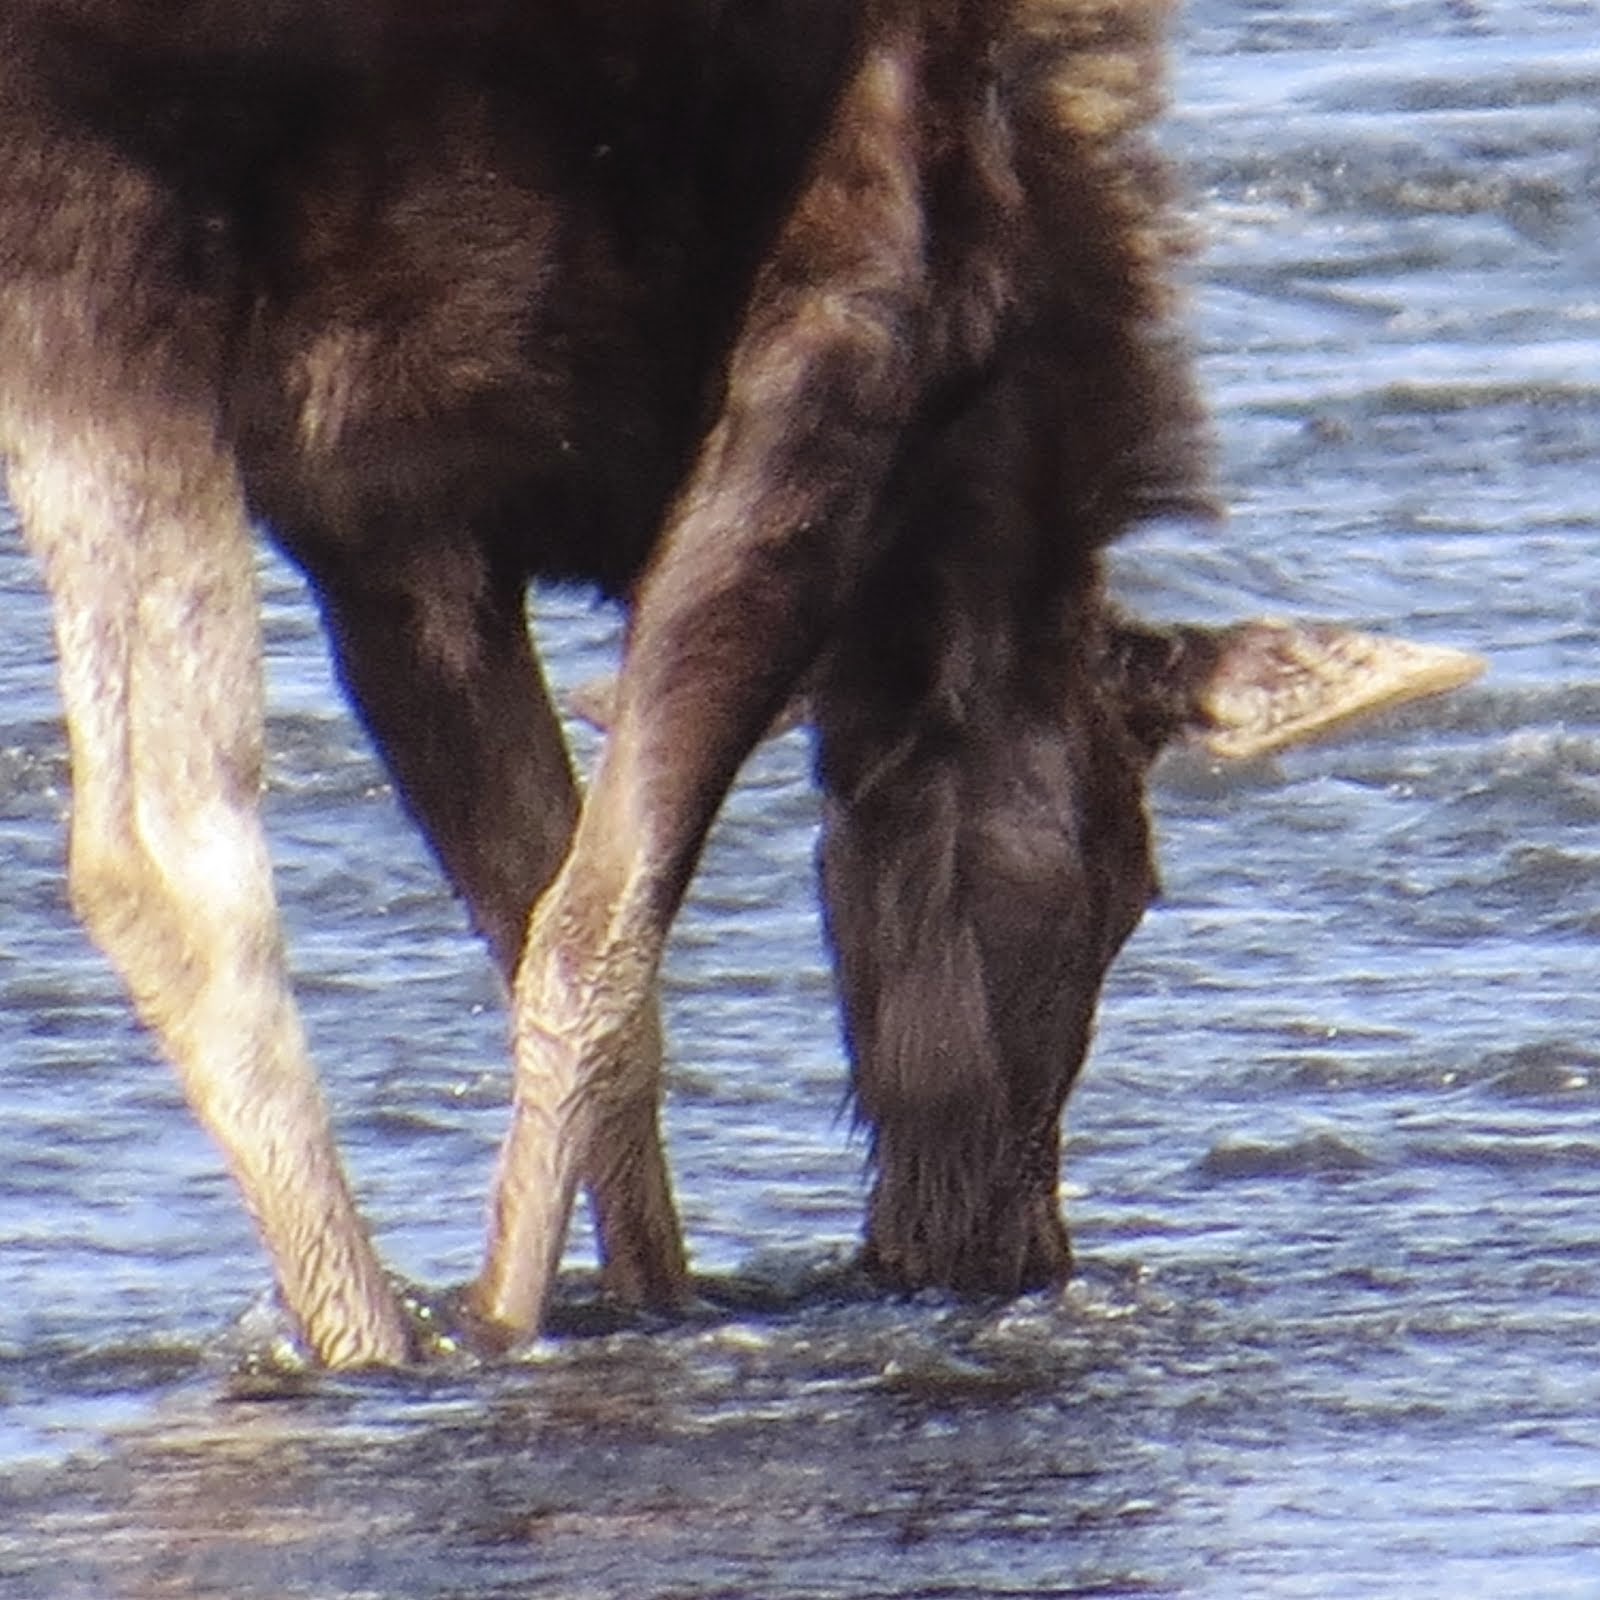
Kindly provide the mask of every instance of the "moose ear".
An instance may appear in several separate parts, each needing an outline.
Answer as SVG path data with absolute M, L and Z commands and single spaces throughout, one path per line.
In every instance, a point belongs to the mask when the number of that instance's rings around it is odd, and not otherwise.
M 1328 623 L 1256 620 L 1209 632 L 1216 653 L 1208 671 L 1193 689 L 1193 718 L 1184 729 L 1217 758 L 1233 760 L 1256 758 L 1327 734 L 1354 721 L 1401 704 L 1456 689 L 1478 678 L 1487 667 L 1483 658 L 1461 650 L 1385 638 Z

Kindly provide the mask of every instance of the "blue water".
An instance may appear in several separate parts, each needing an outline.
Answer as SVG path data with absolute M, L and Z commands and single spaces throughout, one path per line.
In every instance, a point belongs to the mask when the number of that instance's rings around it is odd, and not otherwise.
M 1083 1272 L 1067 1294 L 990 1307 L 830 1293 L 826 1266 L 859 1229 L 862 1153 L 841 1113 L 842 1062 L 810 896 L 811 804 L 799 735 L 763 749 L 728 807 L 671 954 L 669 1138 L 697 1268 L 753 1285 L 749 1306 L 686 1327 L 569 1333 L 511 1368 L 360 1383 L 317 1380 L 268 1400 L 234 1374 L 266 1272 L 228 1183 L 65 907 L 60 868 L 66 780 L 41 600 L 6 519 L 0 561 L 0 1596 L 1089 1596 L 1600 1596 L 1600 224 L 1600 7 L 1592 4 L 1197 1 L 1186 14 L 1168 143 L 1183 165 L 1204 250 L 1194 265 L 1194 318 L 1231 518 L 1221 529 L 1151 528 L 1118 557 L 1124 597 L 1156 616 L 1321 616 L 1482 652 L 1492 669 L 1477 686 L 1275 760 L 1224 769 L 1189 751 L 1167 760 L 1155 786 L 1166 890 L 1114 972 L 1091 1065 L 1070 1109 L 1065 1185 Z M 506 1089 L 496 985 L 330 687 L 321 642 L 294 580 L 267 561 L 272 830 L 304 1009 L 357 1181 L 388 1258 L 424 1283 L 458 1281 L 473 1270 Z M 540 634 L 564 685 L 606 663 L 615 619 L 560 595 L 541 603 Z

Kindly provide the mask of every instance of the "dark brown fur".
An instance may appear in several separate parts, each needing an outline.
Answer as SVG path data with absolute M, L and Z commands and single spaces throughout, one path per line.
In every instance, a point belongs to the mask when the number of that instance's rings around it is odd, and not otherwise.
M 134 503 L 128 539 L 154 544 L 199 479 L 226 505 L 226 475 L 314 584 L 345 686 L 514 989 L 519 1090 L 477 1312 L 511 1338 L 536 1326 L 575 1182 L 591 1184 L 618 1288 L 657 1301 L 680 1292 L 683 1266 L 655 1132 L 653 980 L 659 949 L 721 798 L 752 743 L 808 674 L 826 816 L 820 869 L 855 1078 L 875 1165 L 866 1259 L 888 1282 L 1008 1292 L 1061 1278 L 1070 1260 L 1056 1199 L 1059 1112 L 1086 1050 L 1101 978 L 1152 889 L 1141 779 L 1151 730 L 1130 725 L 1106 664 L 1100 550 L 1136 519 L 1189 496 L 1194 408 L 1170 335 L 1163 178 L 1143 134 L 1157 98 L 1163 0 L 454 0 L 9 1 L 0 22 L 0 446 L 55 590 L 65 658 L 85 659 L 72 619 L 141 637 L 134 593 L 96 594 L 59 473 L 112 437 L 119 466 L 96 494 L 97 539 Z M 273 1221 L 275 1176 L 248 1175 L 250 1135 L 208 1111 L 218 1067 L 180 998 L 184 956 L 148 957 L 139 936 L 162 916 L 148 890 L 109 894 L 155 848 L 95 820 L 97 868 L 76 892 L 246 1183 L 294 1311 L 326 1360 L 393 1359 L 395 1339 L 301 1285 L 289 1257 L 342 1250 Z M 532 577 L 586 580 L 631 604 L 616 730 L 582 811 L 523 622 Z M 174 570 L 197 571 L 228 514 L 197 500 L 172 535 Z M 96 724 L 104 671 L 86 664 L 74 731 Z M 85 736 L 74 749 L 80 794 L 113 756 Z M 245 604 L 235 573 L 212 609 Z M 157 764 L 141 782 L 182 784 Z

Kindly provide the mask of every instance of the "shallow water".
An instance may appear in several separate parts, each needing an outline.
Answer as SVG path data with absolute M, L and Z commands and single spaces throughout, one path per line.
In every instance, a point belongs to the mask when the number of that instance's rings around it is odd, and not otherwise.
M 1204 238 L 1195 311 L 1233 518 L 1220 530 L 1150 529 L 1122 552 L 1121 586 L 1147 612 L 1212 619 L 1267 612 L 1330 617 L 1483 652 L 1493 669 L 1478 686 L 1279 760 L 1224 770 L 1186 753 L 1157 779 L 1166 891 L 1115 970 L 1093 1059 L 1071 1110 L 1066 1184 L 1083 1272 L 1065 1296 L 990 1306 L 875 1300 L 830 1266 L 859 1227 L 861 1153 L 843 1117 L 840 1053 L 810 897 L 807 750 L 796 736 L 761 751 L 721 825 L 671 957 L 670 1140 L 697 1263 L 719 1301 L 685 1326 L 608 1329 L 584 1312 L 580 1229 L 564 1330 L 525 1362 L 488 1371 L 265 1385 L 235 1375 L 264 1265 L 217 1164 L 66 911 L 60 877 L 64 769 L 41 605 L 10 528 L 0 538 L 0 1590 L 4 1596 L 1066 1596 L 1589 1596 L 1600 1593 L 1600 1008 L 1600 7 L 1581 4 L 1196 1 L 1187 11 L 1172 133 Z M 305 1009 L 358 1183 L 390 1260 L 424 1283 L 471 1273 L 506 1087 L 495 984 L 328 685 L 322 647 L 295 583 L 268 564 L 273 756 L 269 812 Z M 570 684 L 603 664 L 612 619 L 559 596 L 541 608 L 555 676 Z

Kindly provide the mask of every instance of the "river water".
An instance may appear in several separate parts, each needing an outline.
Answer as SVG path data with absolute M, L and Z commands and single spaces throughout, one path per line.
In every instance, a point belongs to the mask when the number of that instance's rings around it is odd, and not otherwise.
M 1096 1051 L 1070 1112 L 1066 1181 L 1082 1273 L 1066 1294 L 997 1305 L 874 1299 L 837 1270 L 859 1227 L 862 1153 L 841 1113 L 842 1064 L 808 883 L 813 815 L 799 735 L 762 750 L 727 810 L 671 955 L 669 1136 L 696 1261 L 716 1305 L 677 1327 L 608 1326 L 584 1298 L 589 1240 L 576 1236 L 560 1331 L 519 1364 L 359 1381 L 245 1379 L 266 1273 L 234 1195 L 65 907 L 59 862 L 66 783 L 41 604 L 5 514 L 0 590 L 0 1595 L 25 1597 L 723 1597 L 1600 1595 L 1600 87 L 1600 8 L 1590 0 L 1195 0 L 1184 17 L 1172 133 L 1203 240 L 1194 307 L 1232 517 L 1220 530 L 1151 529 L 1118 558 L 1124 593 L 1150 613 L 1216 619 L 1266 613 L 1328 617 L 1483 652 L 1492 670 L 1477 686 L 1277 760 L 1224 769 L 1186 752 L 1166 761 L 1155 785 L 1167 888 L 1113 974 Z M 496 987 L 330 687 L 319 637 L 293 579 L 268 563 L 273 835 L 303 1000 L 354 1172 L 389 1259 L 422 1283 L 458 1282 L 473 1270 L 506 1088 Z M 561 596 L 541 606 L 555 677 L 569 684 L 605 664 L 614 620 Z

